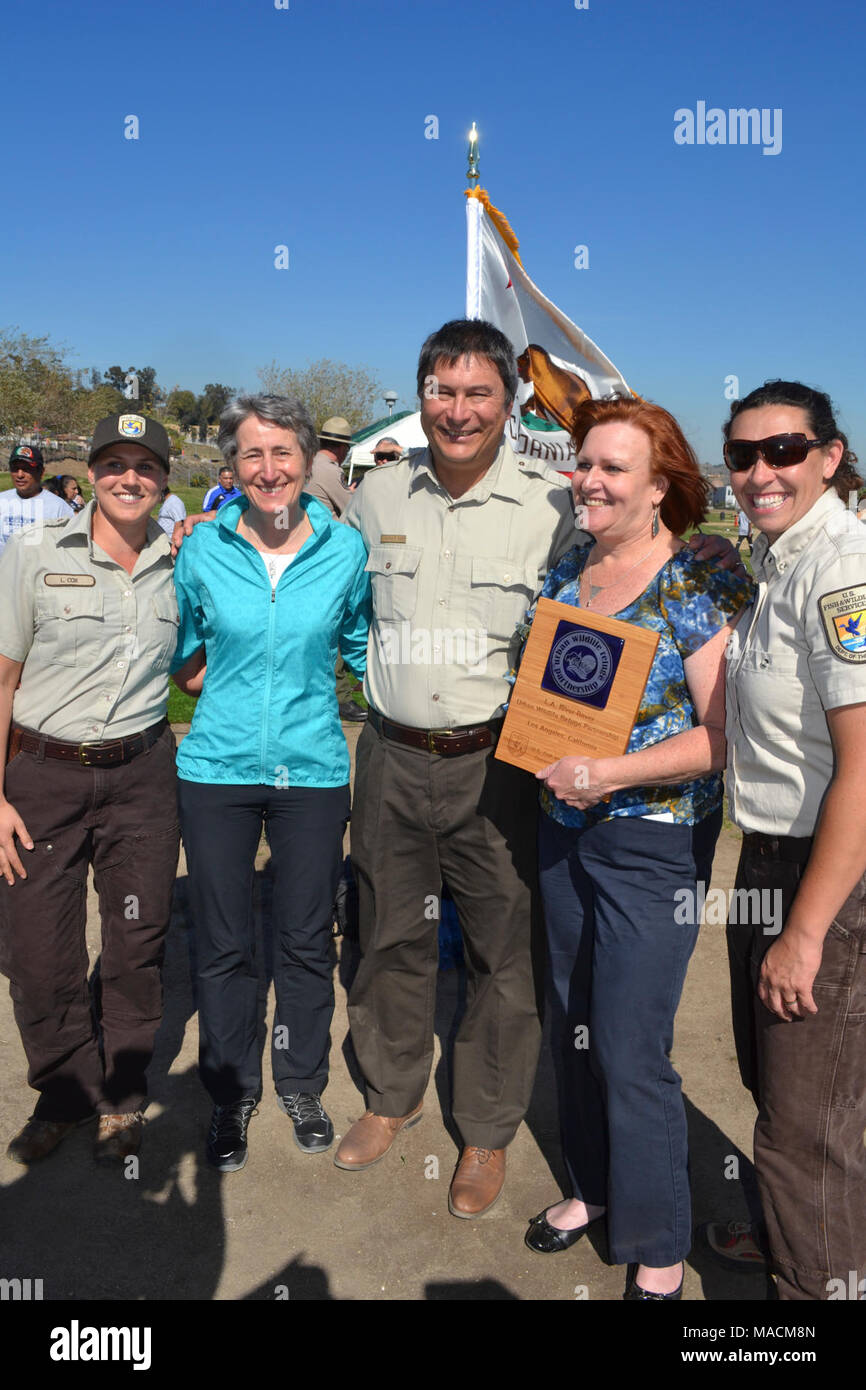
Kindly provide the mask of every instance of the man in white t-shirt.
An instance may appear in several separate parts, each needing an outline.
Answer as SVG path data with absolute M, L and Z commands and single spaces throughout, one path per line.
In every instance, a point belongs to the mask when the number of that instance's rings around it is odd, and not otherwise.
M 14 448 L 8 465 L 14 488 L 0 494 L 0 553 L 11 536 L 44 520 L 74 516 L 74 512 L 67 502 L 40 485 L 45 466 L 41 451 L 35 446 L 19 445 Z

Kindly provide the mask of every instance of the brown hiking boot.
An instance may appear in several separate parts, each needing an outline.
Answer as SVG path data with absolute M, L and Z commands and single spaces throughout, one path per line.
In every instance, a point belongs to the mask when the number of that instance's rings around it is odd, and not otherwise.
M 80 1120 L 68 1122 L 53 1122 L 31 1117 L 19 1133 L 7 1146 L 7 1157 L 19 1163 L 28 1164 L 45 1157 L 53 1151 L 70 1132 L 89 1120 Z
M 122 1161 L 129 1156 L 137 1155 L 140 1149 L 144 1122 L 144 1117 L 139 1111 L 114 1115 L 98 1115 L 98 1131 L 94 1144 L 93 1155 L 97 1162 L 110 1162 Z
M 421 1103 L 412 1111 L 404 1117 L 385 1117 L 368 1110 L 362 1118 L 355 1122 L 338 1147 L 334 1160 L 336 1166 L 349 1170 L 358 1170 L 366 1168 L 379 1161 L 390 1149 L 398 1132 L 415 1124 L 422 1116 L 422 1107 Z

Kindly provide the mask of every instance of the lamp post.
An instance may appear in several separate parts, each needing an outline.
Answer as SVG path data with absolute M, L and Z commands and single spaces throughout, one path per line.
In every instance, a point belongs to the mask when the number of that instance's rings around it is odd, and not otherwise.
M 388 407 L 388 412 L 389 418 L 392 416 L 393 408 L 398 399 L 398 393 L 392 390 L 387 390 L 384 394 L 384 399 Z

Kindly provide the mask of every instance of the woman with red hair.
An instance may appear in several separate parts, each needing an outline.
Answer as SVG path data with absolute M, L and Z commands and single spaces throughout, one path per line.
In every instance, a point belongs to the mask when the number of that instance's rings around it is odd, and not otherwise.
M 707 489 L 693 452 L 670 413 L 636 398 L 585 402 L 575 413 L 573 432 L 577 455 L 573 486 L 578 522 L 592 538 L 570 550 L 548 576 L 542 595 L 656 631 L 660 638 L 627 751 L 614 758 L 564 757 L 542 770 L 539 865 L 549 945 L 554 1026 L 558 1046 L 563 1148 L 574 1194 L 532 1219 L 526 1241 L 533 1250 L 548 1254 L 572 1245 L 589 1225 L 606 1215 L 611 1259 L 628 1265 L 625 1299 L 669 1300 L 681 1297 L 684 1259 L 691 1241 L 686 1122 L 679 1077 L 670 1062 L 674 1018 L 699 927 L 699 882 L 708 883 L 721 819 L 721 770 L 725 764 L 724 658 L 728 637 L 751 596 L 750 581 L 698 558 L 679 537 L 705 518 Z

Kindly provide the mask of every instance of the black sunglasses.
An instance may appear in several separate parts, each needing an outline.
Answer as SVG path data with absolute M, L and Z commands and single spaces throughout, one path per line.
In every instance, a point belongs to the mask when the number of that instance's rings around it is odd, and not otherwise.
M 374 460 L 379 463 L 386 461 L 391 461 L 399 459 L 401 455 L 397 453 L 390 453 L 378 452 L 373 454 Z
M 730 471 L 743 471 L 753 467 L 760 453 L 771 470 L 792 466 L 804 462 L 810 450 L 816 447 L 823 447 L 823 441 L 808 439 L 806 435 L 799 433 L 783 433 L 760 440 L 727 440 L 723 449 L 725 463 Z

